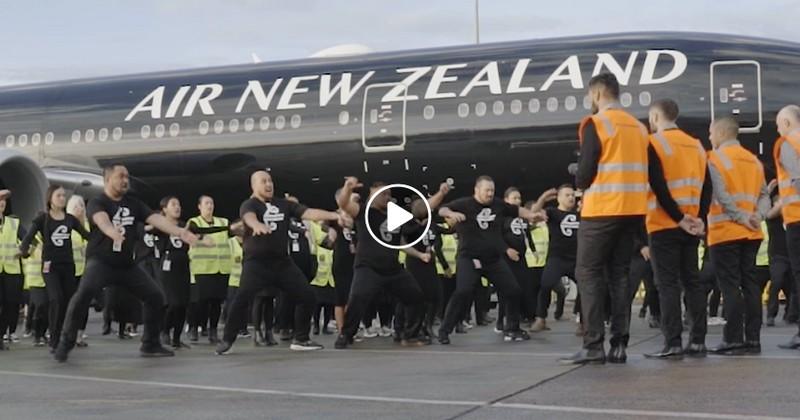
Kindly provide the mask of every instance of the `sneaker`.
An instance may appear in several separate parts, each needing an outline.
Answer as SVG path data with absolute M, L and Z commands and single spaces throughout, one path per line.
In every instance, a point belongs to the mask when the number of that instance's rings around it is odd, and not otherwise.
M 320 327 L 318 324 L 313 326 L 313 335 L 320 335 Z
M 448 345 L 451 343 L 449 338 L 449 334 L 443 331 L 440 331 L 438 337 L 438 342 L 443 345 Z
M 171 357 L 175 355 L 174 352 L 164 347 L 160 344 L 150 347 L 141 346 L 140 353 L 141 357 L 153 358 L 160 357 Z
M 187 349 L 191 349 L 191 346 L 179 340 L 177 341 L 173 341 L 172 346 L 175 350 Z
M 404 347 L 420 347 L 425 345 L 427 344 L 423 341 L 417 338 L 410 338 L 408 339 L 402 339 L 400 344 Z
M 391 328 L 383 326 L 380 328 L 379 335 L 381 337 L 390 337 L 392 336 L 394 332 Z
M 346 349 L 349 345 L 353 344 L 353 340 L 349 339 L 345 336 L 340 334 L 337 338 L 335 342 L 334 347 L 337 349 Z
M 464 321 L 464 326 L 467 330 L 472 329 L 473 329 L 475 325 L 470 321 Z
M 28 338 L 32 336 L 33 334 L 34 333 L 30 330 L 26 330 L 23 334 L 23 338 Z
M 232 348 L 232 344 L 227 342 L 224 340 L 220 340 L 217 345 L 215 350 L 215 354 L 218 355 L 223 355 L 230 354 Z
M 249 338 L 251 337 L 251 333 L 247 329 L 243 329 L 243 330 L 239 332 L 238 337 L 243 338 Z
M 82 339 L 80 339 L 76 341 L 76 347 L 81 348 L 86 348 L 88 347 L 88 343 Z
M 459 323 L 458 322 L 455 328 L 455 332 L 458 334 L 466 334 L 467 332 L 463 322 Z
M 504 334 L 504 341 L 508 342 L 517 341 L 526 341 L 531 339 L 530 335 L 526 331 L 522 330 L 517 330 L 515 331 L 509 331 Z
M 46 343 L 44 339 L 40 337 L 41 338 L 35 338 L 33 344 L 34 347 L 42 347 L 46 346 Z
M 498 334 L 502 334 L 504 331 L 501 329 L 497 327 L 499 326 L 495 326 L 493 330 L 494 332 L 494 333 Z
M 10 341 L 13 343 L 18 343 L 20 340 L 18 336 L 14 333 L 13 332 L 10 336 Z
M 725 319 L 720 317 L 710 317 L 708 320 L 707 325 L 712 326 L 722 326 L 727 324 L 725 323 L 727 323 Z
M 773 317 L 768 317 L 766 322 L 766 326 L 769 327 L 774 327 L 775 325 L 775 318 Z
M 70 349 L 62 342 L 53 352 L 53 356 L 56 361 L 60 363 L 63 363 L 67 361 Z
M 279 339 L 282 341 L 289 341 L 293 339 L 293 332 L 288 329 L 284 329 L 280 331 L 280 335 Z
M 320 350 L 325 347 L 311 340 L 301 341 L 295 339 L 290 346 L 290 349 L 294 351 L 309 351 Z
M 363 337 L 366 338 L 374 338 L 378 336 L 379 334 L 379 328 L 377 327 L 373 327 L 371 326 L 364 331 Z
M 196 328 L 188 330 L 189 340 L 191 343 L 195 343 L 199 342 L 199 337 L 198 332 Z

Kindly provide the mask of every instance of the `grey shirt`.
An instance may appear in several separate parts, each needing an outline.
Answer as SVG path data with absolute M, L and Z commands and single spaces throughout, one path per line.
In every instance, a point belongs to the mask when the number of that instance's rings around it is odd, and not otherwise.
M 793 146 L 789 142 L 785 142 L 781 145 L 780 154 L 780 162 L 783 167 L 790 175 L 792 185 L 796 191 L 800 192 L 800 160 Z
M 727 187 L 719 169 L 715 165 L 712 161 L 709 161 L 709 174 L 711 178 L 713 189 L 713 197 L 714 201 L 721 205 L 725 214 L 730 217 L 733 221 L 746 226 L 750 217 L 750 214 L 738 207 L 735 198 L 727 191 Z M 757 201 L 757 214 L 759 218 L 763 220 L 770 209 L 771 205 L 766 183 L 762 183 Z M 739 141 L 734 139 L 723 142 L 718 149 L 733 146 L 740 145 Z

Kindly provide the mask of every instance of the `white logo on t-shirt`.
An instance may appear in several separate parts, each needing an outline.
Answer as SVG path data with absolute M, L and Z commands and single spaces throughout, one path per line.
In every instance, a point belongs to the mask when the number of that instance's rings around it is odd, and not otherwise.
M 70 238 L 70 234 L 67 225 L 59 225 L 53 232 L 51 236 L 51 241 L 55 246 L 60 247 L 64 246 L 64 241 Z
M 280 209 L 276 206 L 274 206 L 270 203 L 266 203 L 266 210 L 263 216 L 263 220 L 265 224 L 269 226 L 270 230 L 274 231 L 278 229 L 278 223 L 283 222 L 285 218 L 284 214 L 280 212 Z
M 577 220 L 577 216 L 573 214 L 567 214 L 562 220 L 560 224 L 560 229 L 563 235 L 567 237 L 572 237 L 574 233 L 579 227 L 580 222 Z
M 491 222 L 495 221 L 496 217 L 492 212 L 492 208 L 485 208 L 475 217 L 479 227 L 484 230 L 488 229 Z
M 170 241 L 173 247 L 174 248 L 179 249 L 183 247 L 183 242 L 180 238 L 179 236 L 174 236 L 170 235 Z
M 514 218 L 510 224 L 510 228 L 512 233 L 517 236 L 523 235 L 523 234 L 527 229 L 527 223 L 521 218 Z
M 353 232 L 351 229 L 347 228 L 343 228 L 342 233 L 343 231 L 343 235 L 346 241 L 351 242 L 352 242 L 352 238 Z
M 155 244 L 155 236 L 149 233 L 145 233 L 143 237 L 143 241 L 147 248 L 154 248 Z
M 112 223 L 113 223 L 115 227 L 122 228 L 133 225 L 135 222 L 135 218 L 131 214 L 130 209 L 126 207 L 119 207 L 116 212 L 112 219 Z
M 382 238 L 384 242 L 391 242 L 393 239 L 393 233 L 389 231 L 388 230 L 388 219 L 381 224 L 379 229 L 380 231 L 381 238 Z

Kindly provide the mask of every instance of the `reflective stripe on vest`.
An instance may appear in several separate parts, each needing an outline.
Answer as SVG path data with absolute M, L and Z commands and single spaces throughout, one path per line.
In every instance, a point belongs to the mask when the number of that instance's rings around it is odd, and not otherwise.
M 794 132 L 787 136 L 779 138 L 775 143 L 774 147 L 773 154 L 777 175 L 779 194 L 782 205 L 781 211 L 785 225 L 800 221 L 800 194 L 794 186 L 792 181 L 791 174 L 783 166 L 780 160 L 780 150 L 783 144 L 788 143 L 795 151 L 798 157 L 800 157 L 800 133 Z
M 761 225 L 761 230 L 764 236 L 764 237 L 759 247 L 758 252 L 756 258 L 756 266 L 769 266 L 769 257 L 768 250 L 769 234 L 766 222 L 762 220 Z
M 71 240 L 73 252 L 73 259 L 75 267 L 75 276 L 82 276 L 85 270 L 87 241 L 75 230 L 72 230 L 71 235 Z M 88 224 L 84 224 L 84 227 L 88 232 L 89 228 Z
M 527 250 L 526 255 L 526 261 L 529 267 L 536 268 L 540 268 L 545 266 L 548 254 L 549 238 L 549 230 L 546 223 L 540 223 L 532 230 L 531 235 L 536 250 L 535 252 L 530 249 Z
M 756 157 L 740 145 L 729 145 L 713 151 L 709 152 L 709 163 L 713 164 L 723 178 L 726 190 L 733 198 L 737 207 L 742 211 L 748 214 L 754 214 L 757 209 L 757 200 L 764 182 L 764 174 L 762 166 Z M 753 231 L 731 219 L 724 211 L 723 207 L 713 199 L 708 216 L 708 240 L 709 246 L 739 240 L 763 240 L 763 235 L 761 231 Z
M 228 233 L 224 231 L 203 236 L 211 240 L 212 244 L 208 245 L 201 243 L 192 246 L 189 251 L 190 263 L 190 270 L 193 275 L 214 274 L 230 274 L 231 270 L 231 251 L 228 239 Z M 213 224 L 209 225 L 201 216 L 190 219 L 189 223 L 193 223 L 200 228 L 213 227 L 228 226 L 228 220 L 224 218 L 220 218 L 214 217 Z
M 317 256 L 318 267 L 316 275 L 310 284 L 317 287 L 334 287 L 334 282 L 332 270 L 333 251 L 322 247 L 317 248 Z
M 619 109 L 608 109 L 591 117 L 601 144 L 601 151 L 597 174 L 590 187 L 584 193 L 581 217 L 621 216 L 626 215 L 644 215 L 647 211 L 648 174 L 647 165 L 647 152 L 648 140 L 647 131 L 641 123 L 628 113 Z M 583 127 L 588 120 L 584 119 L 580 126 Z
M 40 242 L 36 246 L 32 246 L 29 258 L 23 259 L 24 283 L 24 289 L 28 290 L 31 288 L 46 288 L 42 272 L 42 256 L 41 235 L 37 233 L 37 238 Z
M 670 194 L 683 214 L 698 216 L 702 189 L 705 178 L 707 160 L 705 151 L 701 145 L 700 141 L 677 129 L 672 129 L 655 133 L 650 137 L 650 144 L 660 159 L 663 172 Z M 646 227 L 648 233 L 677 228 L 678 224 L 660 206 L 654 194 L 651 190 L 648 194 L 648 211 L 646 219 Z
M 15 258 L 19 251 L 18 228 L 19 230 L 19 219 L 11 216 L 5 216 L 0 233 L 0 272 L 11 274 L 22 274 L 19 258 Z
M 241 278 L 243 253 L 243 250 L 236 237 L 233 237 L 229 239 L 229 243 L 231 259 L 231 268 L 228 283 L 228 287 L 239 287 Z
M 442 245 L 441 250 L 445 260 L 449 266 L 451 273 L 456 273 L 457 241 L 454 235 L 450 234 L 442 234 L 441 239 Z M 444 275 L 445 271 L 444 269 L 437 259 L 436 260 L 437 273 L 440 275 Z

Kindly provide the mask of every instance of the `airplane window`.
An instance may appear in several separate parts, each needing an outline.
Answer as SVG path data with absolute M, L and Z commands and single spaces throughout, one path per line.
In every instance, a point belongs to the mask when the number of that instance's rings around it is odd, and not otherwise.
M 222 120 L 218 120 L 214 122 L 214 124 L 213 129 L 215 134 L 220 134 L 223 132 L 225 124 L 224 123 Z
M 465 103 L 462 103 L 458 105 L 458 113 L 459 117 L 464 118 L 466 118 L 469 114 L 469 104 Z
M 285 126 L 285 117 L 281 115 L 275 118 L 275 126 L 278 130 L 282 130 Z
M 171 137 L 177 137 L 180 131 L 180 127 L 178 123 L 172 123 L 169 128 L 169 133 Z
M 565 107 L 568 111 L 572 111 L 576 108 L 577 102 L 576 98 L 573 96 L 568 96 L 565 100 L 565 104 L 564 102 Z
M 520 100 L 516 99 L 511 101 L 510 105 L 510 109 L 513 114 L 520 114 L 522 110 L 522 103 Z
M 81 135 L 81 134 L 80 130 L 75 130 L 72 132 L 71 139 L 72 143 L 79 143 Z
M 644 91 L 639 94 L 639 102 L 641 106 L 648 106 L 651 104 L 652 98 L 651 94 L 647 91 Z
M 149 125 L 145 125 L 141 127 L 140 134 L 143 139 L 148 139 L 150 136 L 151 132 L 151 128 Z M 88 136 L 88 131 L 87 133 L 87 138 Z
M 632 103 L 632 96 L 630 93 L 626 92 L 620 95 L 620 101 L 624 108 L 625 107 L 630 107 Z
M 475 114 L 480 117 L 484 116 L 485 115 L 487 110 L 487 106 L 485 102 L 478 102 L 475 106 Z
M 264 131 L 268 130 L 270 125 L 270 121 L 269 117 L 262 117 L 259 122 L 260 130 Z
M 107 141 L 108 137 L 108 129 L 104 128 L 103 128 L 98 131 L 98 139 L 100 142 L 104 142 Z
M 431 105 L 426 105 L 423 111 L 423 115 L 426 120 L 430 120 L 434 117 L 435 113 L 435 108 Z
M 557 111 L 558 107 L 558 99 L 554 97 L 549 97 L 551 98 L 548 98 L 546 103 L 547 109 L 549 112 L 553 112 Z
M 45 145 L 52 145 L 54 140 L 54 133 L 52 132 L 47 132 L 45 136 Z
M 539 112 L 540 108 L 540 102 L 539 100 L 535 98 L 530 100 L 528 104 L 528 108 L 530 113 L 535 113 Z
M 255 123 L 253 118 L 247 118 L 244 122 L 244 128 L 246 132 L 250 132 L 254 129 L 254 125 Z
M 93 142 L 95 137 L 95 133 L 94 129 L 88 129 L 84 134 L 84 139 L 87 143 L 91 143 Z M 149 131 L 149 126 L 148 129 Z
M 6 146 L 8 147 L 12 147 L 14 146 L 15 138 L 13 135 L 8 135 L 6 138 Z
M 115 127 L 112 133 L 112 138 L 116 141 L 120 140 L 122 138 L 122 134 L 123 134 L 122 128 L 118 127 Z
M 238 119 L 233 119 L 229 121 L 229 130 L 231 133 L 235 133 L 238 132 L 239 127 L 239 123 Z
M 155 136 L 158 138 L 162 138 L 164 135 L 166 130 L 164 124 L 158 124 L 155 128 Z
M 23 147 L 27 146 L 28 136 L 25 134 L 19 136 L 18 141 L 19 146 Z
M 31 145 L 34 146 L 39 146 L 39 145 L 41 141 L 41 134 L 39 133 L 34 133 L 31 137 Z
M 202 121 L 199 125 L 198 130 L 201 135 L 206 135 L 209 131 L 209 123 L 206 121 Z
M 339 114 L 339 124 L 342 125 L 347 125 L 349 121 L 349 112 L 347 111 L 341 111 Z
M 503 102 L 498 100 L 494 102 L 493 107 L 493 113 L 498 116 L 502 115 L 504 111 L 504 104 Z
M 590 110 L 591 108 L 591 99 L 587 94 L 583 99 L 583 106 L 585 110 Z
M 290 124 L 292 128 L 299 128 L 302 122 L 301 116 L 298 114 L 296 114 L 291 117 Z

